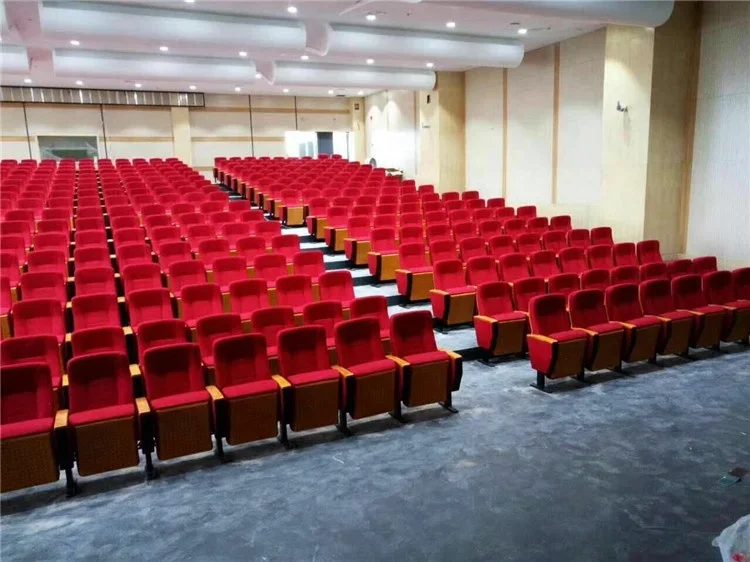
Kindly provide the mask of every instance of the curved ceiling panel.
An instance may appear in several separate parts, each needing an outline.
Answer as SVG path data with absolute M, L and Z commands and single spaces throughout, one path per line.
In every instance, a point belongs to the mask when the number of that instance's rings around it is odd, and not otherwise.
M 0 73 L 17 74 L 25 74 L 29 72 L 30 68 L 28 53 L 25 47 L 6 45 L 0 45 Z
M 310 23 L 306 25 L 307 39 L 307 48 L 319 55 L 351 55 L 377 59 L 382 58 L 418 62 L 437 60 L 470 66 L 515 67 L 521 63 L 524 53 L 523 43 L 518 40 L 442 34 L 417 31 L 410 31 L 382 28 L 370 28 L 319 23 Z
M 67 37 L 122 37 L 161 43 L 222 46 L 234 44 L 260 50 L 305 49 L 305 34 L 303 25 L 298 21 L 265 19 L 204 13 L 195 13 L 113 4 L 102 4 L 71 2 L 44 2 L 41 12 L 41 26 L 44 33 L 63 35 Z
M 289 63 L 275 63 L 261 64 L 260 69 L 266 79 L 273 84 L 279 86 L 317 86 L 335 88 L 364 88 L 423 90 L 431 90 L 435 87 L 436 76 L 434 72 L 372 67 L 318 64 L 314 65 Z
M 249 61 L 238 62 L 227 60 L 211 58 L 145 55 L 66 49 L 56 49 L 53 54 L 54 58 L 54 68 L 56 76 L 103 78 L 113 78 L 136 81 L 145 79 L 184 82 L 188 80 L 199 81 L 209 81 L 227 83 L 253 83 L 256 70 L 253 62 Z

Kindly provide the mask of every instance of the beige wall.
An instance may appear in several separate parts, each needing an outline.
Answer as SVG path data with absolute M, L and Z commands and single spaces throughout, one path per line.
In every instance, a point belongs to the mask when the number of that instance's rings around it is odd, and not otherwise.
M 495 68 L 477 68 L 466 72 L 465 95 L 465 115 L 466 125 L 465 134 L 466 186 L 467 190 L 477 190 L 484 199 L 502 196 L 503 152 L 503 70 Z
M 687 255 L 691 257 L 702 255 L 717 255 L 722 268 L 731 268 L 750 265 L 750 56 L 750 3 L 744 2 L 703 3 L 702 25 L 700 40 L 700 63 L 687 236 Z
M 417 107 L 416 94 L 412 91 L 386 90 L 365 98 L 365 125 L 366 159 L 375 158 L 379 167 L 402 169 L 407 177 L 417 176 L 417 137 L 415 127 L 417 116 Z

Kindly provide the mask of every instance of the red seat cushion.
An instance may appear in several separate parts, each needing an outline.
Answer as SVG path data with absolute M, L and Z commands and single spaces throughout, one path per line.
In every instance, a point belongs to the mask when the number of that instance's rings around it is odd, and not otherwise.
M 214 363 L 214 358 L 211 354 L 210 356 L 206 356 L 202 357 L 202 360 L 204 364 L 208 367 L 213 367 L 215 362 Z
M 666 312 L 659 315 L 659 316 L 673 320 L 691 319 L 695 316 L 689 312 L 680 310 L 676 310 L 674 311 Z
M 51 433 L 54 423 L 54 418 L 40 418 L 38 419 L 29 420 L 7 424 L 0 425 L 0 439 L 4 440 L 9 439 L 43 433 Z
M 274 345 L 272 346 L 267 346 L 267 354 L 269 358 L 272 357 L 277 357 L 278 355 L 278 346 Z
M 286 379 L 294 386 L 298 386 L 307 384 L 311 384 L 329 381 L 338 379 L 340 375 L 339 375 L 338 371 L 331 369 L 322 370 L 290 376 Z
M 740 309 L 745 309 L 750 308 L 750 300 L 738 300 L 736 301 L 726 302 L 726 306 L 732 307 Z
M 69 423 L 74 427 L 82 425 L 116 419 L 135 416 L 135 405 L 131 403 L 94 409 L 69 415 Z
M 617 331 L 621 331 L 623 328 L 621 324 L 613 322 L 609 322 L 600 324 L 593 325 L 588 327 L 589 330 L 599 333 L 608 333 Z
M 150 401 L 151 405 L 154 410 L 158 410 L 201 403 L 202 402 L 209 402 L 209 393 L 205 390 L 200 390 L 162 397 Z
M 509 313 L 504 313 L 493 315 L 490 317 L 499 322 L 507 322 L 525 320 L 527 319 L 527 315 L 521 312 L 507 312 Z
M 433 351 L 429 352 L 408 355 L 402 358 L 412 365 L 418 365 L 437 362 L 445 361 L 449 360 L 449 356 L 444 351 Z
M 564 331 L 556 332 L 549 335 L 548 337 L 558 341 L 559 342 L 563 342 L 575 340 L 584 339 L 587 337 L 585 333 L 577 330 L 566 330 Z
M 412 274 L 427 273 L 431 273 L 433 270 L 431 266 L 423 266 L 419 267 L 415 267 L 408 269 Z
M 644 327 L 655 326 L 655 325 L 660 326 L 662 322 L 658 319 L 653 317 L 649 317 L 645 316 L 645 317 L 630 319 L 625 323 L 630 324 L 640 328 Z
M 388 359 L 383 359 L 348 367 L 347 369 L 356 376 L 364 376 L 376 373 L 381 373 L 387 371 L 394 371 L 396 367 L 395 363 Z
M 445 291 L 451 295 L 466 294 L 473 294 L 476 292 L 476 288 L 472 286 L 464 286 L 460 287 L 454 287 L 450 288 Z
M 224 396 L 228 399 L 238 398 L 263 394 L 270 393 L 277 393 L 279 389 L 278 384 L 273 380 L 269 379 L 234 385 L 225 387 L 221 390 Z
M 726 314 L 726 309 L 720 306 L 716 305 L 708 305 L 694 309 L 695 312 L 699 312 L 705 314 Z

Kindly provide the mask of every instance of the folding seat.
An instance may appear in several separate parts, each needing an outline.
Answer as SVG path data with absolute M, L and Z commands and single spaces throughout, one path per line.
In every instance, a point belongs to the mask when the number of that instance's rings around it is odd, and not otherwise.
M 76 231 L 105 230 L 105 225 L 103 216 L 96 217 L 84 218 L 78 216 L 75 221 Z M 70 224 L 70 219 L 67 219 L 67 224 Z
M 618 266 L 637 266 L 638 262 L 635 250 L 635 244 L 627 242 L 629 243 L 622 243 L 614 244 L 612 248 L 612 253 L 615 265 Z
M 734 291 L 736 299 L 741 300 L 750 300 L 750 267 L 745 267 L 743 268 L 739 268 L 732 271 L 732 278 Z
M 662 325 L 657 350 L 659 354 L 665 355 L 674 354 L 687 354 L 692 338 L 694 322 L 693 316 L 689 311 L 677 310 L 669 281 L 665 279 L 655 279 L 643 282 L 639 286 L 639 298 L 645 315 L 655 317 L 662 321 Z
M 77 248 L 74 252 L 74 263 L 76 272 L 80 270 L 105 268 L 112 269 L 112 260 L 107 246 L 92 246 L 88 247 Z
M 668 278 L 667 264 L 662 262 L 652 262 L 639 267 L 639 276 L 641 282 L 649 279 Z
M 605 369 L 619 370 L 621 365 L 621 358 L 623 354 L 624 328 L 621 323 L 608 320 L 605 302 L 604 292 L 598 289 L 589 289 L 572 292 L 568 297 L 571 321 L 574 330 L 583 331 L 587 337 L 587 345 L 585 365 L 588 370 L 595 371 Z
M 503 224 L 503 229 L 506 234 L 515 237 L 522 234 L 526 233 L 525 225 L 526 221 L 520 218 L 518 219 L 512 219 L 506 220 Z M 536 236 L 537 240 L 540 237 Z
M 464 209 L 457 210 L 451 211 L 448 214 L 448 219 L 449 223 L 453 226 L 459 223 L 466 222 L 471 222 L 472 219 L 471 212 Z
M 81 269 L 77 269 L 74 276 L 75 292 L 76 296 L 83 296 L 97 294 L 105 294 L 117 297 L 117 291 L 114 274 L 112 269 L 108 267 L 88 267 Z
M 448 221 L 446 213 L 442 210 L 429 212 L 425 210 L 424 213 L 424 221 L 427 226 L 434 224 L 443 224 L 447 225 Z
M 354 299 L 350 304 L 350 319 L 369 317 L 374 318 L 378 320 L 380 332 L 380 336 L 387 353 L 390 349 L 390 322 L 388 312 L 388 308 L 387 297 L 380 295 L 372 295 L 374 296 L 361 297 Z
M 370 250 L 367 254 L 367 262 L 370 273 L 375 277 L 377 282 L 395 279 L 395 270 L 399 268 L 398 251 L 398 244 L 396 238 L 396 233 L 394 228 L 374 228 L 370 234 Z
M 211 213 L 208 217 L 208 222 L 214 226 L 217 230 L 217 231 L 221 230 L 222 226 L 228 224 L 234 223 L 237 217 L 234 213 L 227 211 L 218 211 L 220 212 Z
M 66 276 L 58 272 L 32 272 L 21 275 L 19 284 L 22 300 L 45 299 L 55 299 L 63 309 L 66 305 L 67 299 Z
M 505 199 L 503 198 L 489 198 L 487 201 L 487 207 L 490 208 L 500 208 L 505 207 Z
M 99 326 L 95 327 L 77 330 L 72 334 L 71 338 L 72 352 L 74 357 L 103 353 L 109 353 L 113 352 L 127 355 L 127 350 L 125 336 L 123 330 L 120 326 Z M 134 371 L 140 376 L 140 370 Z
M 116 218 L 123 217 L 137 216 L 134 211 L 133 207 L 129 203 L 124 205 L 114 205 L 108 207 L 107 212 L 111 221 Z
M 212 271 L 213 267 L 214 261 L 220 258 L 230 256 L 229 242 L 227 240 L 215 238 L 201 241 L 198 246 L 198 252 L 196 257 L 202 260 L 208 271 Z
M 483 283 L 499 281 L 499 275 L 497 269 L 497 264 L 494 258 L 485 255 L 471 258 L 466 263 L 466 275 L 467 283 L 477 287 Z
M 196 325 L 196 333 L 202 360 L 205 366 L 209 368 L 213 368 L 215 363 L 214 352 L 214 343 L 221 338 L 243 334 L 242 321 L 240 315 L 231 313 L 223 313 L 208 316 L 204 316 L 198 319 Z
M 27 223 L 30 232 L 34 232 L 36 219 L 34 211 L 25 209 L 14 209 L 6 212 L 3 218 L 3 221 L 18 221 Z M 49 210 L 45 208 L 42 212 L 42 220 L 45 220 L 44 212 Z M 59 218 L 57 217 L 48 217 L 51 218 Z
M 172 218 L 167 215 L 153 215 L 144 218 L 144 224 L 146 232 L 150 237 L 153 231 L 158 228 L 164 228 L 173 227 Z
M 188 227 L 187 239 L 191 246 L 192 251 L 196 253 L 200 251 L 200 244 L 206 241 L 211 241 L 216 240 L 217 234 L 213 226 L 208 224 L 197 224 Z M 228 249 L 228 241 L 224 241 L 227 245 Z
M 229 294 L 230 310 L 234 313 L 239 314 L 243 323 L 249 323 L 252 312 L 258 309 L 270 307 L 268 289 L 264 280 L 260 279 L 245 279 L 243 280 L 235 281 L 229 284 Z
M 590 269 L 602 269 L 611 270 L 614 266 L 614 262 L 612 254 L 612 247 L 608 245 L 593 245 L 586 248 L 585 253 Z
M 565 232 L 560 230 L 551 230 L 544 233 L 541 238 L 544 249 L 553 251 L 557 253 L 567 248 Z
M 374 212 L 373 206 L 362 206 L 356 205 L 351 208 L 349 216 L 350 221 L 352 217 L 371 217 Z
M 475 215 L 475 221 L 478 225 L 478 235 L 488 242 L 494 236 L 502 235 L 502 224 L 498 221 L 493 219 L 487 220 L 478 220 Z
M 692 273 L 692 260 L 688 259 L 677 259 L 667 263 L 667 273 L 669 278 L 673 278 L 681 275 L 688 274 Z
M 692 348 L 711 347 L 718 349 L 725 324 L 731 316 L 726 308 L 716 305 L 708 304 L 702 288 L 701 276 L 696 274 L 689 274 L 671 280 L 672 293 L 676 309 L 690 312 L 694 317 L 694 327 L 690 344 Z
M 340 302 L 344 310 L 344 316 L 348 319 L 350 303 L 355 297 L 352 275 L 348 270 L 332 270 L 320 275 L 318 280 L 319 288 L 320 300 L 331 300 Z
M 346 238 L 346 227 L 348 219 L 348 208 L 344 206 L 332 206 L 327 209 L 325 220 L 317 219 L 316 224 L 315 238 L 319 240 L 324 239 L 327 245 L 336 251 L 343 251 L 344 238 Z
M 168 271 L 171 264 L 178 262 L 192 259 L 192 254 L 190 246 L 187 242 L 181 241 L 174 241 L 172 242 L 166 242 L 162 243 L 158 250 L 159 256 L 159 263 L 164 271 Z
M 548 230 L 549 226 L 548 219 L 545 217 L 536 217 L 530 219 L 526 221 L 526 229 L 529 233 L 536 234 L 540 236 Z
M 572 330 L 570 320 L 566 307 L 566 297 L 559 294 L 539 295 L 532 299 L 529 305 L 531 333 L 527 335 L 527 344 L 532 368 L 537 371 L 536 389 L 544 390 L 546 378 L 553 379 L 574 376 L 582 380 L 587 346 L 587 336 L 582 330 Z
M 721 339 L 726 342 L 730 342 L 746 340 L 750 335 L 750 299 L 743 299 L 740 287 L 734 287 L 741 284 L 740 278 L 743 270 L 739 269 L 734 272 L 734 277 L 738 277 L 738 282 L 733 281 L 733 272 L 723 271 L 710 272 L 703 275 L 703 289 L 707 303 L 723 307 L 726 311 L 725 319 Z M 750 274 L 750 268 L 744 268 L 748 271 L 745 275 Z
M 293 255 L 292 260 L 293 268 L 295 274 L 307 275 L 311 277 L 314 286 L 317 284 L 319 275 L 325 272 L 325 266 L 323 253 L 317 249 L 312 251 L 300 251 Z
M 223 309 L 220 285 L 212 283 L 206 283 L 201 285 L 190 285 L 183 287 L 181 291 L 182 305 L 181 314 L 189 329 L 194 330 L 198 319 L 204 317 L 223 313 Z
M 139 226 L 134 228 L 125 228 L 113 231 L 113 237 L 115 248 L 118 249 L 122 246 L 129 244 L 141 244 L 145 242 L 145 233 Z M 80 247 L 76 237 L 76 248 Z M 75 233 L 77 238 L 79 233 Z M 106 238 L 105 243 L 106 245 Z
M 658 240 L 645 240 L 637 243 L 636 248 L 637 259 L 638 263 L 642 265 L 654 263 L 661 263 L 664 261 L 660 252 L 660 245 Z
M 472 258 L 486 256 L 487 252 L 485 241 L 482 237 L 474 237 L 464 238 L 459 244 L 459 251 L 461 260 L 467 262 Z
M 515 220 L 515 209 L 512 207 L 500 207 L 495 209 L 495 219 L 503 224 L 509 220 Z
M 444 260 L 454 260 L 458 256 L 456 245 L 452 240 L 438 240 L 430 243 L 430 261 L 433 266 L 438 262 Z
M 400 213 L 417 213 L 421 212 L 421 206 L 419 202 L 404 203 L 403 200 L 400 206 Z
M 277 307 L 262 308 L 252 311 L 250 319 L 253 332 L 262 334 L 266 338 L 268 355 L 272 360 L 272 371 L 274 370 L 275 360 L 278 355 L 277 340 L 278 333 L 282 330 L 295 327 L 294 310 L 290 307 Z
M 547 287 L 544 279 L 539 277 L 528 277 L 530 278 L 520 279 L 512 284 L 515 305 L 515 309 L 522 312 L 529 313 L 529 304 L 532 298 L 539 295 L 543 295 L 547 293 Z
M 397 223 L 395 214 L 391 215 L 377 215 L 373 217 L 372 228 L 373 230 L 379 228 L 390 228 L 395 229 Z
M 57 233 L 69 235 L 70 229 L 70 224 L 69 220 L 59 219 L 52 219 L 50 220 L 40 220 L 37 224 L 37 232 L 44 233 Z
M 169 242 L 181 241 L 181 234 L 178 226 L 162 226 L 154 228 L 150 232 L 150 239 L 153 247 L 157 253 L 160 253 L 161 246 L 166 243 Z
M 181 299 L 181 291 L 184 286 L 195 284 L 203 284 L 207 282 L 207 277 L 205 267 L 201 260 L 197 260 L 187 259 L 189 260 L 178 261 L 173 263 L 169 266 L 168 283 L 171 291 L 177 299 Z
M 536 206 L 531 205 L 527 206 L 519 206 L 516 210 L 516 216 L 521 217 L 528 220 L 529 219 L 536 218 L 537 212 Z
M 486 208 L 485 207 L 485 203 L 484 199 L 471 199 L 463 202 L 465 210 L 474 211 Z
M 435 212 L 439 211 L 443 213 L 444 209 L 443 203 L 439 201 L 428 201 L 423 198 L 422 211 L 424 215 L 426 215 L 431 212 Z
M 276 300 L 278 305 L 292 307 L 297 319 L 301 319 L 304 306 L 314 301 L 312 285 L 312 279 L 306 275 L 288 275 L 279 277 L 276 281 Z
M 243 257 L 247 264 L 252 264 L 256 256 L 267 254 L 266 242 L 261 236 L 248 236 L 238 239 L 236 242 L 236 247 L 237 255 Z
M 34 335 L 52 335 L 57 338 L 58 344 L 62 344 L 65 338 L 66 331 L 62 308 L 59 300 L 46 298 L 21 301 L 14 304 L 11 311 L 13 322 L 13 333 L 14 337 Z
M 638 283 L 640 280 L 639 268 L 635 266 L 619 266 L 610 270 L 610 283 L 614 285 L 622 283 Z
M 472 190 L 470 191 L 465 191 L 461 193 L 461 200 L 472 200 L 479 199 L 480 195 L 478 191 Z
M 66 255 L 68 254 L 69 244 L 68 238 L 56 233 L 39 233 L 34 236 L 32 241 L 35 252 L 42 250 L 52 250 L 61 252 Z
M 473 317 L 475 305 L 475 287 L 466 283 L 462 261 L 456 259 L 449 259 L 436 262 L 433 267 L 434 284 L 435 288 L 429 292 L 434 317 L 447 326 L 470 323 Z
M 80 196 L 79 194 L 78 201 L 78 208 L 97 208 L 101 206 L 101 202 L 98 196 L 95 195 L 91 196 Z
M 363 265 L 367 263 L 367 254 L 371 249 L 370 243 L 371 229 L 369 216 L 353 216 L 348 219 L 346 233 L 346 237 L 343 241 L 343 247 L 346 257 L 356 265 Z
M 287 275 L 288 271 L 287 266 L 286 259 L 283 255 L 277 254 L 266 254 L 256 256 L 253 263 L 256 278 L 262 279 L 266 281 L 272 295 L 272 301 L 275 297 L 275 284 L 278 278 Z
M 567 242 L 568 247 L 575 247 L 585 249 L 590 245 L 590 235 L 588 229 L 573 229 L 566 232 Z
M 459 243 L 466 238 L 476 237 L 476 229 L 474 223 L 470 222 L 461 222 L 463 223 L 458 223 L 453 226 L 453 236 L 458 244 Z
M 10 337 L 10 330 L 9 315 L 13 302 L 13 298 L 9 278 L 0 275 L 0 340 Z
M 22 237 L 26 248 L 30 247 L 31 243 L 31 229 L 29 225 L 26 221 L 4 221 L 0 223 L 0 236 L 4 239 L 11 236 L 18 236 Z
M 186 324 L 182 320 L 170 318 L 157 319 L 145 321 L 139 324 L 137 332 L 138 362 L 142 367 L 144 363 L 143 357 L 146 351 L 155 347 L 167 345 L 186 343 L 188 340 L 188 333 Z
M 3 340 L 0 344 L 0 363 L 3 367 L 8 366 L 29 363 L 43 363 L 49 368 L 48 375 L 51 380 L 52 388 L 56 393 L 62 388 L 63 364 L 58 339 L 52 335 L 37 335 L 19 336 Z M 60 403 L 59 396 L 57 402 Z
M 195 207 L 192 203 L 186 202 L 176 202 L 171 206 L 170 210 L 170 214 L 175 220 L 182 215 L 193 213 L 195 213 Z M 243 201 L 238 201 L 234 203 L 240 203 L 243 210 L 248 204 Z M 242 210 L 238 208 L 234 211 Z M 231 201 L 230 204 L 231 207 Z
M 459 390 L 462 376 L 462 358 L 452 351 L 438 349 L 432 325 L 432 316 L 429 311 L 411 311 L 391 316 L 390 324 L 392 355 L 387 357 L 397 363 L 399 370 L 400 398 L 407 407 L 414 407 L 437 402 L 450 411 L 456 412 L 452 405 L 452 392 Z
M 124 287 L 124 292 L 126 297 L 133 291 L 145 289 L 162 288 L 161 270 L 158 264 L 142 262 L 128 265 L 121 270 L 121 276 Z
M 9 284 L 14 291 L 20 280 L 21 272 L 18 259 L 14 252 L 2 251 L 0 254 L 0 275 L 8 279 Z M 5 240 L 3 237 L 2 241 L 4 244 Z
M 549 250 L 543 250 L 534 252 L 529 255 L 529 263 L 532 275 L 546 279 L 552 276 L 560 273 L 555 253 Z
M 399 245 L 417 243 L 423 246 L 425 245 L 425 238 L 422 226 L 413 226 L 402 226 L 399 230 Z
M 299 236 L 292 234 L 285 235 L 274 236 L 271 241 L 271 251 L 278 254 L 284 255 L 288 264 L 291 264 L 295 255 L 300 252 L 300 240 Z
M 531 254 L 538 251 L 541 251 L 541 242 L 538 234 L 528 233 L 524 233 L 516 236 L 515 239 L 515 244 L 518 252 L 524 254 Z
M 559 216 L 554 216 L 550 218 L 549 225 L 549 229 L 553 231 L 559 231 L 568 232 L 572 230 L 571 221 L 571 217 L 568 215 L 563 215 Z
M 429 291 L 434 288 L 432 267 L 428 264 L 427 257 L 423 243 L 402 243 L 399 247 L 399 269 L 395 270 L 398 292 L 410 302 L 429 298 Z
M 488 247 L 490 255 L 497 259 L 507 254 L 511 254 L 516 252 L 512 237 L 508 235 L 497 235 L 489 239 L 488 243 Z
M 334 335 L 334 328 L 339 322 L 343 321 L 343 310 L 340 302 L 336 301 L 325 301 L 311 302 L 303 306 L 302 313 L 301 323 L 306 326 L 316 325 L 324 328 L 326 336 L 326 344 L 332 364 L 336 362 Z
M 439 241 L 453 241 L 453 234 L 449 226 L 446 224 L 438 223 L 440 224 L 428 224 L 426 228 L 426 239 L 428 244 Z
M 421 213 L 403 213 L 399 219 L 399 223 L 401 227 L 412 226 L 418 226 L 421 228 L 423 220 Z
M 27 249 L 23 237 L 16 235 L 4 235 L 1 237 L 2 243 L 2 254 L 9 254 L 15 258 L 15 259 L 8 258 L 18 267 L 26 262 L 26 257 Z
M 199 346 L 195 344 L 184 343 L 154 347 L 144 354 L 144 375 L 146 386 L 147 407 L 139 406 L 142 423 L 142 447 L 146 456 L 147 471 L 152 472 L 151 451 L 154 443 L 158 459 L 164 460 L 196 453 L 212 449 L 211 430 L 211 406 L 210 397 L 204 385 Z M 222 444 L 218 440 L 217 449 Z
M 225 224 L 221 228 L 221 236 L 229 242 L 230 251 L 236 250 L 238 240 L 245 238 L 250 236 L 251 227 L 249 223 L 234 222 Z
M 145 218 L 150 216 L 163 215 L 167 215 L 166 207 L 159 204 L 153 203 L 142 206 L 140 212 L 141 216 Z
M 174 218 L 180 227 L 182 235 L 189 238 L 189 229 L 193 226 L 206 224 L 205 216 L 200 213 L 187 213 Z
M 505 254 L 498 259 L 498 270 L 501 280 L 512 283 L 522 279 L 530 277 L 528 262 L 526 255 L 517 253 Z
M 619 323 L 624 331 L 624 338 L 622 352 L 622 361 L 631 362 L 648 360 L 654 362 L 657 352 L 657 347 L 662 328 L 662 323 L 658 318 L 644 316 L 639 300 L 637 284 L 628 283 L 608 287 L 605 291 L 605 300 L 607 315 L 610 321 Z
M 58 250 L 36 250 L 27 254 L 27 266 L 29 272 L 37 273 L 42 272 L 59 273 L 67 278 L 68 264 L 68 258 L 65 252 Z
M 254 223 L 253 234 L 261 237 L 265 240 L 267 248 L 270 248 L 274 237 L 281 235 L 281 224 L 277 221 L 265 221 L 263 222 Z
M 41 363 L 29 363 L 17 365 L 9 365 L 4 362 L 0 368 L 0 405 L 2 409 L 2 425 L 0 435 L 0 453 L 4 461 L 0 467 L 0 493 L 58 481 L 59 469 L 54 436 L 55 426 L 55 410 L 49 368 Z
M 717 258 L 713 256 L 706 256 L 692 259 L 692 273 L 702 276 L 706 273 L 714 272 L 718 270 L 717 263 Z
M 444 192 L 441 197 L 442 201 L 456 201 L 460 200 L 460 194 L 457 192 Z
M 567 295 L 574 291 L 580 290 L 581 288 L 579 276 L 574 273 L 562 273 L 553 275 L 548 278 L 548 293 L 557 293 Z
M 569 248 L 564 248 L 559 251 L 558 256 L 560 267 L 563 273 L 573 273 L 579 275 L 588 269 L 588 265 L 586 259 L 584 251 L 582 248 L 574 247 Z
M 612 233 L 612 229 L 609 227 L 595 227 L 590 230 L 590 245 L 604 245 L 613 246 L 614 244 Z
M 400 215 L 408 214 L 410 215 L 419 214 L 421 218 L 421 211 L 415 211 L 409 212 L 401 210 L 399 213 L 399 206 L 395 204 L 378 204 L 376 207 L 376 215 L 390 215 L 394 216 L 397 214 L 402 214 Z
M 244 211 L 240 214 L 239 218 L 240 222 L 249 223 L 255 223 L 265 221 L 265 216 L 262 210 L 258 209 L 252 209 L 250 210 Z
M 213 281 L 221 287 L 221 291 L 225 294 L 225 303 L 228 303 L 228 297 L 229 287 L 232 282 L 248 279 L 248 275 L 246 263 L 244 257 L 234 256 L 217 258 L 214 262 L 213 267 Z
M 323 231 L 321 226 L 320 236 L 317 236 L 317 221 L 321 219 L 321 223 L 325 223 L 329 201 L 326 197 L 317 197 L 310 200 L 309 201 L 306 206 L 306 214 L 305 223 L 307 227 L 308 233 L 318 238 L 322 238 Z
M 525 346 L 525 337 L 527 330 L 527 317 L 525 313 L 513 310 L 512 291 L 510 284 L 498 281 L 494 281 L 481 284 L 477 288 L 477 309 L 478 313 L 474 318 L 474 324 L 478 346 L 486 350 L 493 356 L 523 353 Z

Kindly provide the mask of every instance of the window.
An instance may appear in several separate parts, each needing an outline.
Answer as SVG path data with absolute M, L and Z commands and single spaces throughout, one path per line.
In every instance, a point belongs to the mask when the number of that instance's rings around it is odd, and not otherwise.
M 91 158 L 98 158 L 98 140 L 96 136 L 37 136 L 41 159 L 50 159 L 59 160 L 63 158 L 68 158 L 77 160 Z

